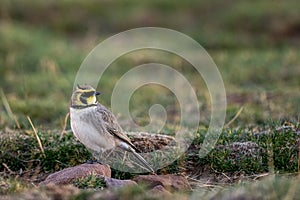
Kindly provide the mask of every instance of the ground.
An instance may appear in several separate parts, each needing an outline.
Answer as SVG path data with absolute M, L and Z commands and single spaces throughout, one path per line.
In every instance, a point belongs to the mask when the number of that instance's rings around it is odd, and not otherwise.
M 266 1 L 262 2 L 208 1 L 175 2 L 159 1 L 155 2 L 139 1 L 131 1 L 123 3 L 84 1 L 42 2 L 34 1 L 30 3 L 15 0 L 1 2 L 0 27 L 0 140 L 0 195 L 10 195 L 29 190 L 39 190 L 34 187 L 50 173 L 85 162 L 91 155 L 75 138 L 70 130 L 69 120 L 65 121 L 76 73 L 81 63 L 94 46 L 113 34 L 132 28 L 144 26 L 161 26 L 183 32 L 198 41 L 208 52 L 216 64 L 223 78 L 227 97 L 226 124 L 214 149 L 206 157 L 199 159 L 198 154 L 209 126 L 211 109 L 210 95 L 202 78 L 189 63 L 175 55 L 166 52 L 146 50 L 129 53 L 114 61 L 102 77 L 97 89 L 105 93 L 98 100 L 106 106 L 110 107 L 111 93 L 115 84 L 125 72 L 137 65 L 152 62 L 162 63 L 173 67 L 185 76 L 195 90 L 200 104 L 201 120 L 196 136 L 186 153 L 169 166 L 158 171 L 159 174 L 182 174 L 186 176 L 197 195 L 209 199 L 242 195 L 262 195 L 269 192 L 271 196 L 262 196 L 267 199 L 297 197 L 295 185 L 299 171 L 300 56 L 299 49 L 300 28 L 299 3 L 292 0 L 287 3 Z M 168 122 L 160 133 L 173 136 L 180 118 L 179 105 L 175 97 L 165 87 L 147 85 L 141 88 L 134 93 L 130 101 L 130 110 L 136 122 L 145 126 L 149 121 L 148 109 L 157 102 L 167 108 Z M 132 178 L 134 174 L 124 173 L 113 169 L 112 177 L 122 179 Z M 120 116 L 120 124 L 125 128 L 129 128 L 126 120 Z M 132 193 L 136 195 L 143 193 L 143 189 L 133 189 Z M 136 141 L 137 146 L 143 150 L 143 146 Z M 100 186 L 97 182 L 90 187 Z

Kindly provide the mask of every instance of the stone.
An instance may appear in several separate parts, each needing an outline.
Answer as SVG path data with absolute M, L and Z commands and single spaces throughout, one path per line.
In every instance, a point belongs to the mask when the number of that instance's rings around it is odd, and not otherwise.
M 95 164 L 89 164 L 85 163 L 78 166 L 70 167 L 54 173 L 49 175 L 46 179 L 39 184 L 40 185 L 45 185 L 50 184 L 61 185 L 70 184 L 77 179 L 86 177 L 93 174 L 96 175 L 108 177 L 111 177 L 111 170 L 109 166 L 107 165 L 102 165 L 97 163 Z
M 175 138 L 173 137 L 161 134 L 157 134 L 144 132 L 127 132 L 126 134 L 131 137 L 131 142 L 142 152 L 150 152 L 158 150 L 162 150 L 170 146 L 176 146 L 178 145 L 176 142 Z
M 57 185 L 49 184 L 45 186 L 43 186 L 44 190 L 48 197 L 52 197 L 52 199 L 60 199 L 65 200 L 69 199 L 74 195 L 76 195 L 80 193 L 80 190 L 74 186 L 72 185 Z
M 178 191 L 187 191 L 191 190 L 191 188 L 188 181 L 185 176 L 179 175 L 175 175 L 170 174 L 166 175 L 140 175 L 132 179 L 139 184 L 143 184 L 151 188 L 153 188 L 156 186 L 160 185 L 164 187 L 167 190 L 171 192 Z
M 156 186 L 150 190 L 148 192 L 149 195 L 156 197 L 164 198 L 168 198 L 172 196 L 172 194 L 161 185 L 158 185 Z
M 39 187 L 27 189 L 19 193 L 11 194 L 10 194 L 6 196 L 1 196 L 0 194 L 0 199 L 3 200 L 31 200 L 35 199 L 48 200 L 67 200 L 72 199 L 72 197 L 79 194 L 80 190 L 72 185 L 59 185 L 50 184 L 40 187 Z
M 122 188 L 128 186 L 134 186 L 138 184 L 134 181 L 130 180 L 122 180 L 106 177 L 104 178 L 107 188 L 112 189 L 117 189 Z

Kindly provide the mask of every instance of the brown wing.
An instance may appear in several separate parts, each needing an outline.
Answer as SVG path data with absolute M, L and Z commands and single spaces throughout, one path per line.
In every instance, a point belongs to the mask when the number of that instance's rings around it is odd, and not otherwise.
M 118 123 L 115 116 L 106 108 L 102 105 L 98 103 L 97 108 L 97 112 L 101 114 L 102 119 L 105 123 L 105 127 L 108 132 L 116 137 L 122 141 L 130 145 L 136 152 L 140 153 L 140 151 L 135 147 L 127 136 L 127 135 L 124 134 L 124 132 Z

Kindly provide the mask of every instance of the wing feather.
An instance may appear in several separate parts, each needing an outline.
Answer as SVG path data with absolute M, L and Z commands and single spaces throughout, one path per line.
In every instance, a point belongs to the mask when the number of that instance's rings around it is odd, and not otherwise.
M 108 132 L 112 135 L 116 137 L 122 141 L 128 144 L 138 153 L 140 153 L 140 151 L 135 147 L 127 136 L 127 135 L 124 134 L 124 132 L 118 123 L 116 118 L 111 111 L 110 111 L 102 105 L 99 102 L 97 106 L 97 111 L 101 116 L 102 120 L 105 124 L 105 127 Z

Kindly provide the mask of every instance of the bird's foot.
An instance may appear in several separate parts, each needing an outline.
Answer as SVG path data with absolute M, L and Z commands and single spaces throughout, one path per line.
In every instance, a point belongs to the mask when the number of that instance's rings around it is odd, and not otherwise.
M 96 164 L 107 165 L 105 163 L 99 160 L 94 157 L 92 158 L 91 158 L 85 162 L 88 164 Z
M 92 164 L 99 163 L 99 161 L 96 161 L 98 160 L 94 157 L 91 158 L 85 162 L 88 164 Z

